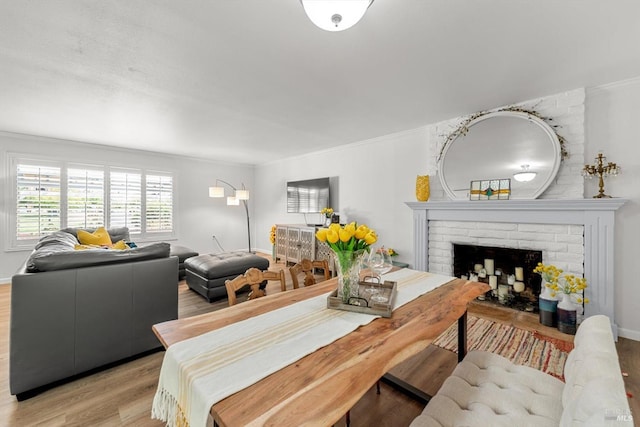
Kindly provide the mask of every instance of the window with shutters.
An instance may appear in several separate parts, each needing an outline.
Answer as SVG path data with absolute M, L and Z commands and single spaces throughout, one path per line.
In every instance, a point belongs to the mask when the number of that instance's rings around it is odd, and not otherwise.
M 61 229 L 61 168 L 34 164 L 18 164 L 16 174 L 17 179 L 16 192 L 16 219 L 15 224 L 16 228 L 15 237 L 18 241 L 33 240 L 57 230 Z
M 173 179 L 171 176 L 159 175 L 146 175 L 146 210 L 145 214 L 146 222 L 146 231 L 149 233 L 164 233 L 173 231 Z
M 69 227 L 93 229 L 101 226 L 112 227 L 127 226 L 131 235 L 136 240 L 173 238 L 175 229 L 174 194 L 174 179 L 172 173 L 134 169 L 126 169 L 108 166 L 87 166 L 43 159 L 29 159 L 13 154 L 9 154 L 11 180 L 16 184 L 12 192 L 12 201 L 15 209 L 9 211 L 9 231 L 7 239 L 8 249 L 30 249 L 42 237 L 55 231 Z
M 104 171 L 87 169 L 69 168 L 67 171 L 67 227 L 90 228 L 96 228 L 105 224 L 105 198 Z
M 141 173 L 125 171 L 112 171 L 110 175 L 110 225 L 114 227 L 120 227 L 125 226 L 129 228 L 129 233 L 133 235 L 138 234 L 142 232 L 142 177 Z

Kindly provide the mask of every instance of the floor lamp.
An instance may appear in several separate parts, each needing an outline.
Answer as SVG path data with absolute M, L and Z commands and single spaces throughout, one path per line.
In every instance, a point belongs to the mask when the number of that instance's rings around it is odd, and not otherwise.
M 227 205 L 238 206 L 241 201 L 244 206 L 247 222 L 248 246 L 249 253 L 251 253 L 250 222 L 249 212 L 248 208 L 249 192 L 242 183 L 242 189 L 238 189 L 231 184 L 221 179 L 216 179 L 216 186 L 213 187 L 209 187 L 209 197 L 216 198 L 220 198 L 225 196 L 224 187 L 218 186 L 219 183 L 225 184 L 235 192 L 233 196 L 227 196 Z

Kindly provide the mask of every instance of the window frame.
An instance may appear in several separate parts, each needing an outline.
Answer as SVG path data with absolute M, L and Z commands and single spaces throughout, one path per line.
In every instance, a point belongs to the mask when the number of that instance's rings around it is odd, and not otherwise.
M 177 196 L 176 192 L 177 172 L 170 170 L 162 170 L 107 164 L 100 164 L 78 161 L 59 160 L 21 153 L 7 153 L 7 190 L 5 199 L 8 204 L 6 208 L 7 215 L 6 228 L 6 251 L 22 251 L 32 249 L 42 236 L 31 239 L 18 239 L 17 232 L 17 220 L 18 216 L 17 207 L 17 165 L 29 165 L 60 168 L 60 229 L 68 228 L 68 169 L 76 169 L 99 170 L 103 172 L 104 182 L 104 222 L 107 228 L 111 227 L 111 172 L 127 172 L 140 174 L 141 180 L 141 233 L 131 233 L 131 239 L 138 242 L 168 240 L 175 240 L 177 235 Z M 148 232 L 146 222 L 146 185 L 147 175 L 158 176 L 169 176 L 172 181 L 172 226 L 170 231 L 155 232 Z

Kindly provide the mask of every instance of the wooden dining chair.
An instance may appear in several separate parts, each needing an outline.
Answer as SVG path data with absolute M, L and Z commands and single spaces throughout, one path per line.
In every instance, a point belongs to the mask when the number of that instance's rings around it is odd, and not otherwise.
M 256 268 L 250 268 L 242 275 L 237 276 L 236 278 L 225 282 L 225 286 L 227 291 L 229 304 L 231 306 L 236 304 L 237 299 L 236 292 L 242 288 L 248 285 L 251 287 L 251 291 L 248 296 L 248 300 L 255 299 L 266 295 L 266 291 L 259 286 L 265 281 L 274 280 L 280 281 L 282 291 L 286 291 L 286 284 L 284 270 L 274 271 L 267 270 L 263 271 Z
M 299 282 L 298 278 L 301 273 L 304 273 L 304 280 L 303 282 L 304 286 L 310 286 L 316 283 L 316 279 L 314 273 L 316 268 L 323 269 L 324 275 L 324 279 L 328 280 L 330 277 L 329 265 L 327 260 L 310 260 L 305 258 L 293 266 L 289 269 L 293 284 L 293 288 L 296 289 L 299 287 Z

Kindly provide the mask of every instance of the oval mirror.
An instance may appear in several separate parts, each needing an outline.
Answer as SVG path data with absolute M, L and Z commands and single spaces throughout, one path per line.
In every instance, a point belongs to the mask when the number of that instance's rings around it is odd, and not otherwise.
M 445 191 L 452 200 L 469 200 L 470 186 L 471 181 L 482 180 L 511 179 L 511 199 L 535 199 L 546 190 L 557 174 L 561 161 L 562 148 L 557 133 L 543 120 L 526 112 L 514 111 L 497 111 L 480 115 L 453 133 L 442 150 L 438 163 L 438 174 Z

